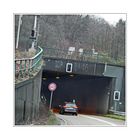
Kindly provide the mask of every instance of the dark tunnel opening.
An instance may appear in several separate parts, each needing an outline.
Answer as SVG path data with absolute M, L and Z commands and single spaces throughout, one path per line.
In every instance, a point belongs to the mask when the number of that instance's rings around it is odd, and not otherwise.
M 65 73 L 61 73 L 49 71 L 45 71 L 44 69 L 42 76 L 42 79 L 41 96 L 45 96 L 45 97 L 49 106 L 51 92 L 49 91 L 48 86 L 51 82 L 52 82 L 56 83 L 57 87 L 53 94 L 52 108 L 55 110 L 56 110 L 60 107 L 58 106 L 62 104 L 65 102 L 72 102 L 74 99 L 79 108 L 79 113 L 88 114 L 105 114 L 108 112 L 109 104 L 109 100 L 110 94 L 107 94 L 111 91 L 112 87 L 111 86 L 112 78 L 108 77 L 98 76 L 80 75 Z

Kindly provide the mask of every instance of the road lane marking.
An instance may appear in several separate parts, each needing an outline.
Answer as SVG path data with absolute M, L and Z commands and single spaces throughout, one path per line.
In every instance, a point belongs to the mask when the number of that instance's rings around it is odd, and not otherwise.
M 97 118 L 84 115 L 79 115 L 82 117 L 83 117 L 95 120 L 108 124 L 112 126 L 118 126 L 116 124 L 106 121 L 102 119 Z

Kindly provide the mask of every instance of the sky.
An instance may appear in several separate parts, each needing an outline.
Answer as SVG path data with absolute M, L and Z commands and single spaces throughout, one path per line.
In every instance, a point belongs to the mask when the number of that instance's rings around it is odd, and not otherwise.
M 98 17 L 103 18 L 110 24 L 116 25 L 115 24 L 120 20 L 118 19 L 122 19 L 126 21 L 126 14 L 93 14 Z

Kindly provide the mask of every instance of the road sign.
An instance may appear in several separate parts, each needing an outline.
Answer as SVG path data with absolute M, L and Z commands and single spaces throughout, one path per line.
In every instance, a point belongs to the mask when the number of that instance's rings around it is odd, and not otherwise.
M 119 101 L 120 99 L 120 91 L 114 91 L 114 99 L 115 101 Z
M 55 91 L 57 87 L 55 83 L 51 83 L 48 85 L 48 89 L 51 91 Z
M 49 108 L 51 109 L 52 102 L 53 92 L 54 91 L 55 91 L 57 87 L 55 83 L 51 83 L 48 85 L 48 89 L 51 91 L 50 102 Z

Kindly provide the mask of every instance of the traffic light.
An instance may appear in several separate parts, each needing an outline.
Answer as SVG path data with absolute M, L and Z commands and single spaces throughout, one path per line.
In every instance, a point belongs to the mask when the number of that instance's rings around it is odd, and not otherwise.
M 67 72 L 71 73 L 72 71 L 72 65 L 73 67 L 72 63 L 67 63 L 66 66 L 66 72 Z
M 35 35 L 35 30 L 32 30 L 31 33 L 31 37 L 34 37 Z
M 114 100 L 119 101 L 120 99 L 120 91 L 114 91 Z

